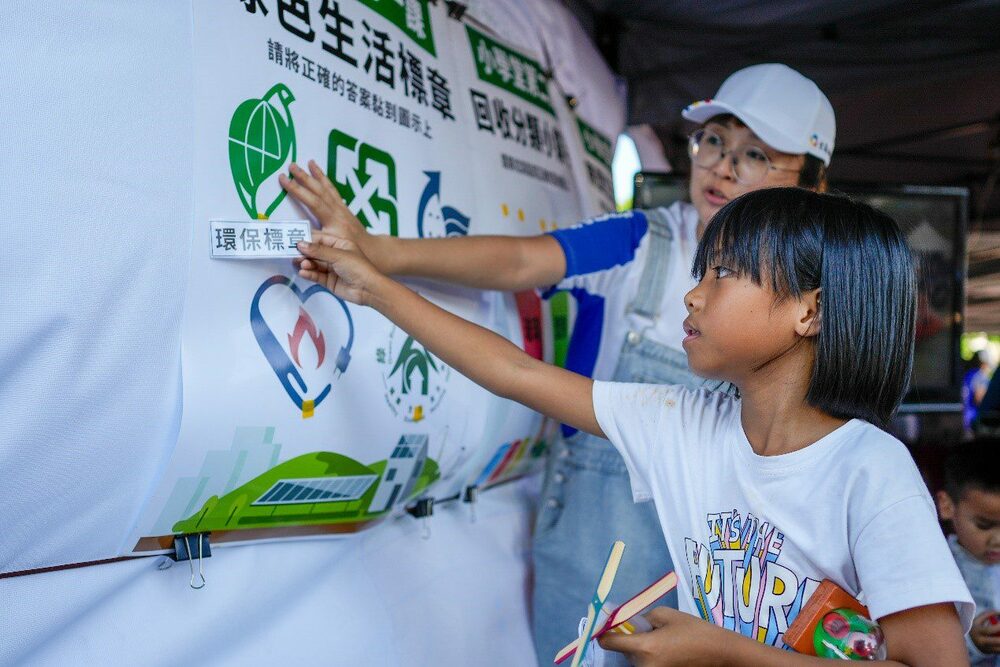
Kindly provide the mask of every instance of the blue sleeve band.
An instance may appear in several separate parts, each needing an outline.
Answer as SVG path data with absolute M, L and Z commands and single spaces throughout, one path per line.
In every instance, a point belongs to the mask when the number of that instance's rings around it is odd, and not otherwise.
M 567 268 L 565 278 L 602 270 L 627 263 L 632 260 L 641 241 L 647 232 L 648 224 L 645 214 L 637 209 L 627 213 L 611 216 L 606 219 L 565 230 L 558 230 L 550 233 L 559 243 L 565 255 Z
M 566 369 L 588 377 L 593 377 L 594 372 L 604 331 L 605 297 L 593 294 L 581 289 L 573 289 L 569 291 L 577 302 L 577 312 L 565 362 Z M 577 430 L 563 424 L 562 431 L 565 438 L 571 435 Z

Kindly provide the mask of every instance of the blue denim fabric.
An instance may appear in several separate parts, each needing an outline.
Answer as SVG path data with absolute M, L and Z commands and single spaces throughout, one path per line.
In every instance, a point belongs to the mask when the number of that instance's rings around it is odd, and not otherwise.
M 628 473 L 621 457 L 608 440 L 580 432 L 557 442 L 549 458 L 540 511 L 537 518 L 533 548 L 534 573 L 533 628 L 539 664 L 550 664 L 556 652 L 577 636 L 577 627 L 586 610 L 614 540 L 623 540 L 627 548 L 608 600 L 621 604 L 673 568 L 653 502 L 633 503 Z M 631 332 L 624 343 L 614 380 L 704 387 L 705 381 L 690 372 L 685 354 L 646 340 L 637 332 Z M 677 598 L 674 590 L 659 603 L 676 608 Z

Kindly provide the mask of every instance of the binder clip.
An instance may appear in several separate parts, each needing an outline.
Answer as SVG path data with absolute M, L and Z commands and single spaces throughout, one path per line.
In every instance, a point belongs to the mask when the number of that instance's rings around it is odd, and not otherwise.
M 206 584 L 206 579 L 203 572 L 203 559 L 211 556 L 210 533 L 198 533 L 194 534 L 177 535 L 174 538 L 174 553 L 169 557 L 177 562 L 188 560 L 191 574 L 190 587 L 196 590 L 203 588 Z M 198 561 L 198 572 L 195 574 L 194 563 L 196 557 Z M 199 583 L 196 585 L 196 578 Z
M 421 537 L 426 540 L 430 538 L 431 532 L 428 518 L 433 515 L 434 498 L 430 497 L 426 497 L 415 500 L 415 504 L 405 509 L 410 515 L 417 519 L 422 519 L 422 532 Z
M 450 18 L 457 20 L 461 20 L 465 13 L 467 8 L 467 5 L 451 0 L 446 0 L 447 14 Z
M 462 494 L 462 502 L 469 504 L 470 522 L 475 523 L 477 518 L 476 513 L 476 503 L 478 502 L 479 492 L 479 486 L 474 484 L 465 487 Z

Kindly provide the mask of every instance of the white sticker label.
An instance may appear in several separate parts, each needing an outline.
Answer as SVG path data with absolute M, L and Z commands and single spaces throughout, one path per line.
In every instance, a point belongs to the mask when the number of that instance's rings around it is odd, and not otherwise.
M 228 258 L 235 259 L 291 258 L 301 256 L 295 245 L 300 241 L 311 242 L 312 226 L 308 221 L 301 220 L 291 221 L 265 221 L 210 220 L 210 256 L 214 259 Z

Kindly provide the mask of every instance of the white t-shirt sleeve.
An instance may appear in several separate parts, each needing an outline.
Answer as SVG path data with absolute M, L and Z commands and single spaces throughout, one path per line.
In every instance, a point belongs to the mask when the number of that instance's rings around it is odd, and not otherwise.
M 907 497 L 888 506 L 875 515 L 861 530 L 853 547 L 853 559 L 865 600 L 874 620 L 910 608 L 945 602 L 954 602 L 966 633 L 971 626 L 975 607 L 938 523 L 936 513 L 928 495 L 921 494 Z M 898 542 L 899 536 L 914 535 L 914 540 Z
M 629 474 L 634 500 L 638 502 L 651 498 L 650 482 L 646 468 L 653 439 L 658 429 L 661 412 L 657 407 L 664 388 L 653 385 L 646 385 L 595 381 L 592 393 L 596 418 L 606 438 L 611 441 L 622 456 Z
M 712 431 L 726 412 L 715 405 L 715 397 L 704 391 L 694 391 L 678 385 L 663 385 L 605 382 L 594 382 L 593 396 L 595 415 L 605 435 L 621 454 L 629 473 L 633 496 L 636 502 L 649 500 L 657 489 L 657 481 L 671 477 L 670 471 L 691 465 L 689 458 L 700 453 L 704 447 L 691 447 L 691 443 L 706 443 L 714 440 L 706 430 Z

